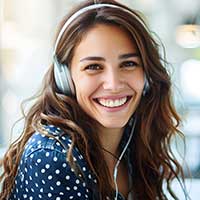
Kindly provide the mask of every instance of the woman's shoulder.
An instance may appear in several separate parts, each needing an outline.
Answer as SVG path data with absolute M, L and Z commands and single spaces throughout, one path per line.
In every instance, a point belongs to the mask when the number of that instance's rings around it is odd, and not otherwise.
M 49 151 L 49 150 L 56 151 L 61 153 L 66 154 L 68 149 L 69 149 L 72 141 L 71 141 L 70 137 L 59 128 L 52 125 L 47 125 L 49 126 L 44 126 L 43 131 L 36 131 L 29 139 L 25 147 L 24 154 L 25 157 L 28 157 L 35 152 L 40 150 L 44 150 Z M 77 151 L 79 150 L 77 149 L 76 149 Z
M 72 144 L 72 141 L 69 135 L 65 132 L 60 129 L 60 128 L 53 125 L 47 125 L 49 126 L 44 126 L 44 131 L 41 132 L 37 131 L 29 138 L 25 147 L 23 155 L 23 158 L 26 159 L 32 158 L 40 152 L 46 153 L 46 155 L 51 155 L 49 156 L 57 155 L 60 157 L 64 157 L 66 160 L 68 150 Z M 77 147 L 74 145 L 72 149 L 72 154 L 74 161 L 78 161 L 78 164 L 85 165 L 86 165 L 86 161 L 85 161 L 84 157 Z
M 49 125 L 44 127 L 45 133 L 37 132 L 36 132 L 31 136 L 26 145 L 22 157 L 21 162 L 26 162 L 28 159 L 28 162 L 32 161 L 37 163 L 38 161 L 47 162 L 57 163 L 61 165 L 65 165 L 73 171 L 67 160 L 67 154 L 70 147 L 72 143 L 70 136 L 59 128 L 52 125 Z M 73 159 L 75 163 L 89 180 L 94 180 L 95 184 L 96 183 L 96 179 L 95 178 L 92 174 L 90 170 L 89 166 L 86 160 L 82 154 L 76 146 L 75 144 L 72 149 L 72 153 Z
M 43 198 L 50 197 L 49 195 L 55 199 L 56 199 L 57 195 L 62 193 L 63 194 L 61 199 L 69 199 L 75 197 L 79 199 L 90 199 L 91 191 L 91 185 L 95 185 L 96 181 L 94 176 L 91 172 L 88 166 L 86 161 L 80 152 L 77 147 L 73 147 L 72 154 L 74 160 L 76 164 L 82 173 L 80 174 L 75 173 L 74 169 L 70 165 L 66 158 L 67 158 L 67 152 L 72 142 L 69 136 L 68 136 L 58 128 L 53 126 L 49 126 L 44 128 L 50 136 L 47 136 L 46 133 L 35 132 L 28 141 L 24 150 L 20 163 L 18 170 L 18 174 L 15 181 L 16 186 L 13 191 L 12 195 L 18 197 L 22 198 L 21 194 L 25 194 L 26 197 L 34 197 Z

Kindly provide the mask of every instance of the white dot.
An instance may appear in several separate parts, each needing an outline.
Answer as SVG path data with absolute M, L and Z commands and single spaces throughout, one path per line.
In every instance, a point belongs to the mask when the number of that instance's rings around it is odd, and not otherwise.
M 24 179 L 24 174 L 22 172 L 21 176 L 21 180 L 23 183 Z
M 56 183 L 57 186 L 60 186 L 61 184 L 60 180 L 59 182 L 58 180 Z
M 62 139 L 65 140 L 66 140 L 66 137 L 62 136 Z
M 37 163 L 40 163 L 41 161 L 41 159 L 37 159 Z
M 48 178 L 50 180 L 53 178 L 52 175 L 49 175 Z
M 66 177 L 66 180 L 69 180 L 70 178 L 70 176 L 68 174 Z
M 76 190 L 79 188 L 76 186 L 74 186 L 73 189 Z
M 81 169 L 84 171 L 86 171 L 86 168 L 84 167 Z
M 89 180 L 90 179 L 92 178 L 90 173 L 88 176 Z
M 80 182 L 77 178 L 76 183 L 77 184 L 81 183 Z
M 52 194 L 50 193 L 48 193 L 48 197 L 52 197 Z
M 69 143 L 67 144 L 70 149 L 71 145 L 71 144 Z
M 57 157 L 54 157 L 53 160 L 54 161 L 56 162 L 58 159 Z
M 67 189 L 69 192 L 70 188 L 71 187 L 66 187 L 66 191 Z
M 73 196 L 70 196 L 69 199 L 73 199 Z
M 63 163 L 62 167 L 63 166 L 64 169 L 67 165 L 66 163 Z
M 64 153 L 68 152 L 64 149 L 62 149 L 62 152 Z
M 79 191 L 77 194 L 80 198 L 81 194 Z
M 60 170 L 58 169 L 54 172 L 57 174 L 61 173 L 60 172 Z
M 55 190 L 54 189 L 51 185 L 50 188 L 51 190 Z
M 61 200 L 61 198 L 60 197 L 56 197 L 56 200 Z
M 45 173 L 45 169 L 43 169 L 42 168 L 41 173 Z
M 73 157 L 73 160 L 76 161 L 77 161 L 76 157 Z
M 60 143 L 58 142 L 55 143 L 57 144 L 55 145 L 60 146 Z
M 46 169 L 49 169 L 50 167 L 49 163 L 48 165 L 47 163 L 45 166 Z
M 79 158 L 80 160 L 84 158 L 83 157 L 82 155 L 79 155 Z
M 71 171 L 74 172 L 74 170 L 75 169 L 71 168 Z
M 47 157 L 51 154 L 49 152 L 46 152 L 45 156 Z

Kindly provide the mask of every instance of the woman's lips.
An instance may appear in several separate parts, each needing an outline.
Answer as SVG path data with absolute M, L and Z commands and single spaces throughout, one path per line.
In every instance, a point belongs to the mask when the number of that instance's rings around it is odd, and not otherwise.
M 94 101 L 100 105 L 107 108 L 117 108 L 121 107 L 126 104 L 127 104 L 127 102 L 133 97 L 131 96 L 124 96 L 119 98 L 113 97 L 95 98 Z

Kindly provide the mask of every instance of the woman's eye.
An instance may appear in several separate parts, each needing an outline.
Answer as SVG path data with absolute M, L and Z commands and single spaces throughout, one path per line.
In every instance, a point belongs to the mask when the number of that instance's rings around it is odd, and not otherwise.
M 127 68 L 137 67 L 139 64 L 137 62 L 131 61 L 125 61 L 127 62 L 123 62 L 122 65 L 121 63 L 122 67 L 129 67 Z
M 87 66 L 86 65 L 85 70 L 100 70 L 103 68 L 98 64 L 91 64 Z

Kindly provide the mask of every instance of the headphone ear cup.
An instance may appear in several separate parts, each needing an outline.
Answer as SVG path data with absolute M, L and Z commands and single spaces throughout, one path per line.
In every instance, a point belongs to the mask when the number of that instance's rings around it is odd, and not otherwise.
M 70 72 L 67 65 L 62 64 L 58 62 L 56 57 L 54 57 L 54 76 L 56 85 L 60 92 L 66 95 L 75 95 L 75 91 L 73 82 L 71 77 Z
M 144 97 L 146 94 L 150 89 L 149 81 L 147 79 L 145 74 L 144 79 L 144 86 L 142 94 Z

